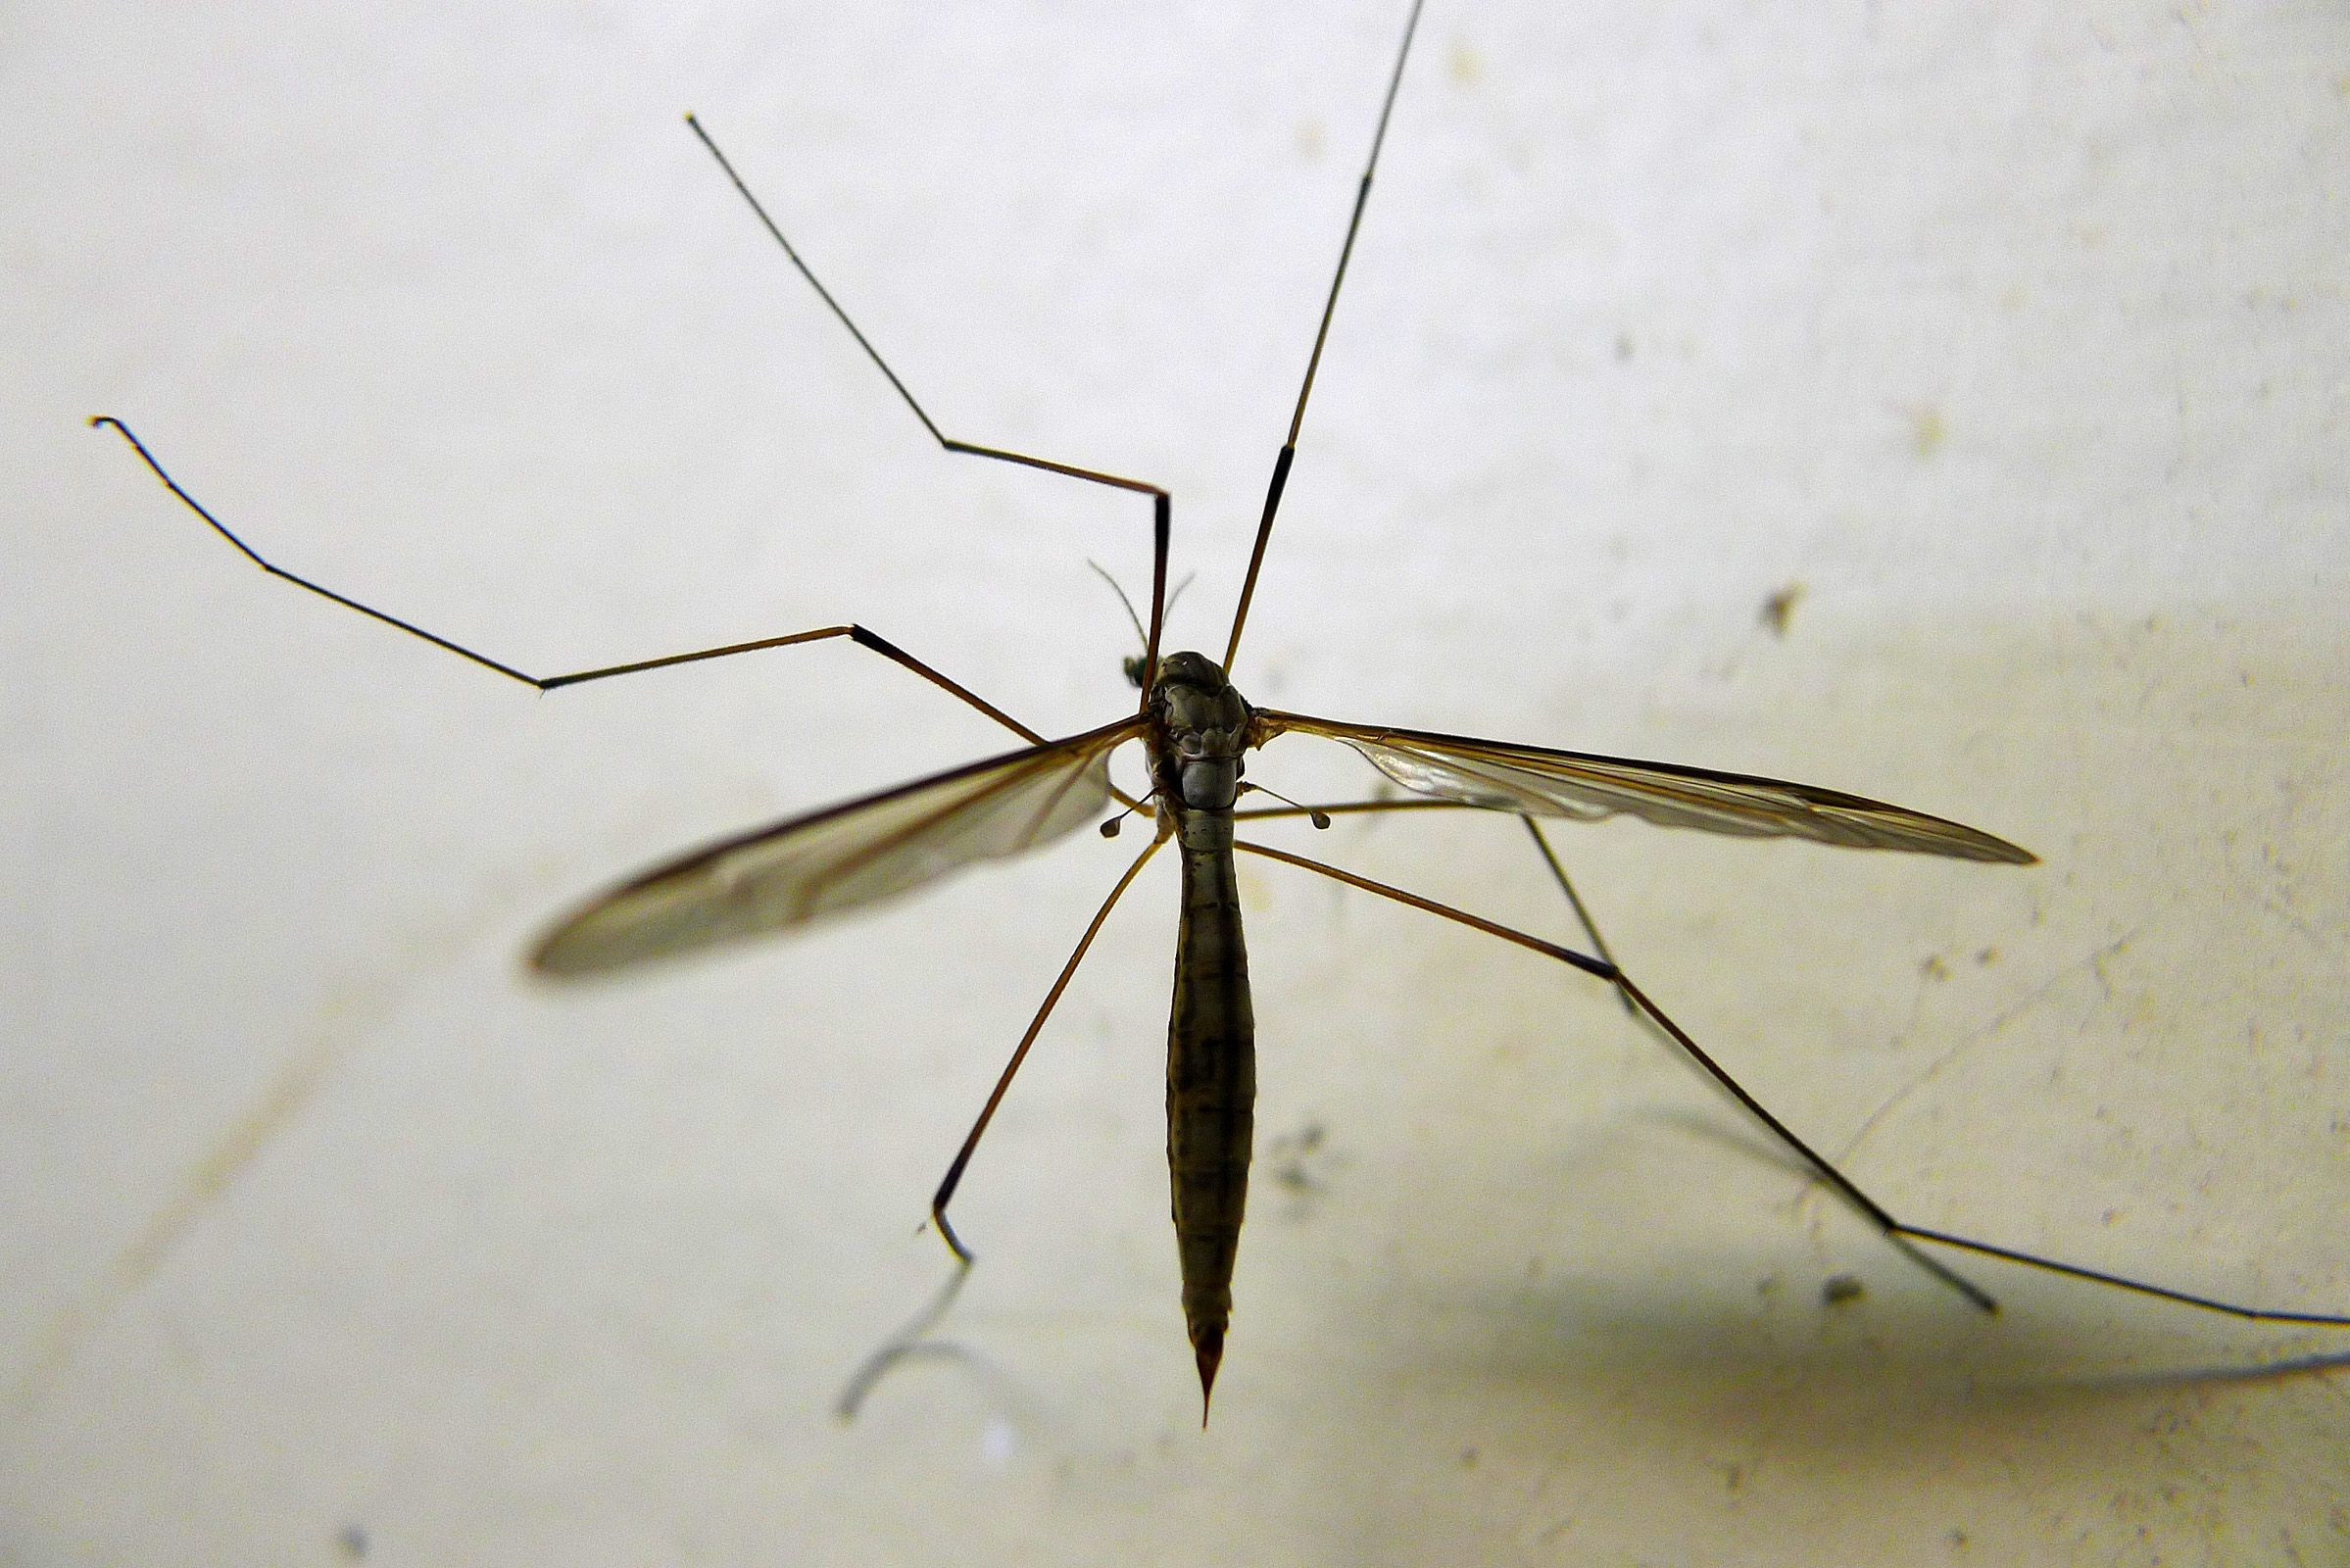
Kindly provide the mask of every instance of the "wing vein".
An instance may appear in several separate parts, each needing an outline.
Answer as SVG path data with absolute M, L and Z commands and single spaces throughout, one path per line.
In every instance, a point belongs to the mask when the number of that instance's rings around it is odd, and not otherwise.
M 1846 847 L 1882 849 L 1993 862 L 2032 863 L 2036 858 L 2013 844 L 1954 821 L 1816 786 L 1681 765 L 1515 745 L 1430 732 L 1371 727 L 1261 709 L 1256 712 L 1262 738 L 1292 730 L 1338 741 L 1355 750 L 1391 780 L 1417 793 L 1498 810 L 1589 820 L 1623 813 L 1663 825 L 1735 836 L 1792 837 Z
M 1092 732 L 988 759 L 711 844 L 605 892 L 557 923 L 535 947 L 532 963 L 554 978 L 601 974 L 766 934 L 886 900 L 976 861 L 1014 856 L 1056 840 L 1097 814 L 1111 799 L 1106 759 L 1117 746 L 1141 733 L 1143 718 L 1133 714 Z

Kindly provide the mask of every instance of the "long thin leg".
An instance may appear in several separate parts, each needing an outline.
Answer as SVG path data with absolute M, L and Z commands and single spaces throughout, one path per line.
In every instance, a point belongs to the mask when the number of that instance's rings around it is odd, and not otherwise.
M 689 112 L 684 119 L 784 254 L 899 394 L 903 401 L 945 451 L 1025 466 L 1152 497 L 1155 549 L 1152 610 L 1145 662 L 1144 705 L 1154 680 L 1164 613 L 1166 561 L 1171 525 L 1171 498 L 1166 490 L 1152 483 L 1015 452 L 974 444 L 947 436 L 797 251 L 695 116 Z
M 1420 14 L 1422 0 L 1414 0 L 1395 62 L 1368 159 L 1359 182 L 1350 217 L 1287 437 L 1277 457 L 1223 662 L 1226 671 L 1232 668 L 1278 509 L 1294 460 L 1304 414 L 1362 218 Z
M 945 1212 L 985 1131 L 1031 1048 L 1110 911 L 1145 865 L 1166 841 L 1164 832 L 1144 849 L 1104 900 L 1041 1004 L 945 1175 L 931 1203 L 931 1216 L 944 1241 L 966 1269 L 975 1258 L 961 1243 L 946 1217 Z
M 498 673 L 542 691 L 658 668 L 843 636 L 924 678 L 1034 744 L 1044 744 L 1046 738 L 870 630 L 856 624 L 833 626 L 577 672 L 547 676 L 529 674 L 416 625 L 350 598 L 278 565 L 259 554 L 180 486 L 126 425 L 109 415 L 90 418 L 91 427 L 111 427 L 123 438 L 153 474 L 184 505 L 249 560 L 269 574 L 416 637 Z
M 1282 808 L 1260 808 L 1236 811 L 1236 819 L 1258 819 L 1297 816 L 1331 816 L 1381 811 L 1450 808 L 1488 810 L 1467 802 L 1424 799 L 1362 802 L 1318 806 L 1290 805 Z M 1520 813 L 1519 819 L 1526 827 L 1590 940 L 1601 957 L 1613 965 L 1615 957 L 1535 818 Z M 1618 995 L 1627 1014 L 1637 1019 L 1643 1018 L 1629 997 Z
M 956 1236 L 945 1212 L 983 1135 L 1026 1056 L 1107 916 L 1145 865 L 1166 841 L 1162 835 L 1143 850 L 1105 898 L 1032 1019 L 934 1196 L 930 1210 L 932 1222 L 956 1259 L 955 1268 L 935 1296 L 858 1368 L 836 1402 L 836 1412 L 845 1419 L 853 1418 L 871 1390 L 896 1363 L 914 1353 L 955 1301 L 976 1259 Z
M 1567 950 L 1468 913 L 1325 864 L 1263 846 L 1236 841 L 1235 848 L 1325 875 L 1344 883 L 1456 921 L 1566 962 L 1616 985 L 1645 1016 L 1668 1034 L 1710 1078 L 1723 1088 L 1857 1210 L 1872 1221 L 1895 1248 L 1986 1311 L 1997 1311 L 1995 1299 L 1911 1244 L 1917 1241 L 1937 1243 L 2039 1269 L 2248 1320 L 2326 1327 L 2350 1327 L 2350 1315 L 2311 1313 L 2242 1305 L 1899 1221 L 1846 1178 L 1759 1102 L 1614 964 Z
M 1541 855 L 1598 955 L 1612 965 L 1617 960 L 1535 818 L 1521 813 L 1519 818 L 1536 844 Z M 1628 1015 L 1637 1019 L 1641 1016 L 1629 995 L 1619 990 L 1619 999 Z
M 1280 808 L 1259 808 L 1235 811 L 1236 819 L 1260 819 L 1300 816 L 1315 817 L 1400 810 L 1448 808 L 1491 810 L 1469 802 L 1423 798 L 1359 802 L 1310 807 L 1292 803 Z M 1612 965 L 1615 957 L 1535 818 L 1520 812 L 1519 820 L 1524 824 L 1580 923 L 1598 955 Z M 1626 1011 L 1639 1015 L 1626 998 Z
M 480 665 L 543 691 L 608 677 L 843 635 L 904 665 L 1036 744 L 1044 738 L 867 629 L 853 624 L 742 643 L 614 666 L 546 677 L 532 675 L 403 619 L 367 606 L 274 564 L 253 550 L 177 484 L 127 426 L 112 416 L 97 416 L 89 423 L 114 427 L 166 486 L 232 545 L 268 572 L 433 644 Z M 1009 462 L 1151 496 L 1153 502 L 1154 588 L 1146 661 L 1145 703 L 1155 668 L 1164 613 L 1164 585 L 1171 525 L 1171 500 L 1165 489 L 1152 483 L 947 437 L 794 248 L 695 117 L 688 113 L 686 122 L 794 266 L 869 357 L 928 431 L 947 451 Z

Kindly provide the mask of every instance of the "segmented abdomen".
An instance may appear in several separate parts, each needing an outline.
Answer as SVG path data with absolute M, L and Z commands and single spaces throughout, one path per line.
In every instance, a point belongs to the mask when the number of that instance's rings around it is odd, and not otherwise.
M 1252 1013 L 1228 811 L 1183 810 L 1177 836 L 1182 858 L 1182 916 L 1178 934 L 1168 1070 L 1169 1161 L 1185 1312 L 1205 1400 L 1220 1361 L 1231 1304 L 1230 1285 L 1246 1202 L 1255 1087 Z

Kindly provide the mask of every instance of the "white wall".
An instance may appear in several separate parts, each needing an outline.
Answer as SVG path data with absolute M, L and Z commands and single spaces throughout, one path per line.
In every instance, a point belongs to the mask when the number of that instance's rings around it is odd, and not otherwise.
M 1158 1083 L 1173 868 L 1157 867 L 1111 925 L 973 1169 L 956 1215 L 984 1261 L 947 1332 L 968 1357 L 910 1366 L 846 1430 L 827 1414 L 841 1380 L 945 1272 L 917 1221 L 956 1138 L 1126 850 L 1080 841 L 794 945 L 578 996 L 525 987 L 514 955 L 554 909 L 693 841 L 1001 749 L 1004 735 L 878 661 L 833 644 L 540 698 L 254 572 L 81 417 L 118 414 L 220 515 L 288 566 L 531 669 L 573 668 L 858 618 L 1050 732 L 1116 712 L 1131 632 L 1085 561 L 1145 580 L 1145 509 L 1127 499 L 940 454 L 768 247 L 676 118 L 693 107 L 950 432 L 1154 478 L 1176 491 L 1182 642 L 1217 647 L 1401 21 L 1398 7 L 1205 9 L 1148 24 L 1047 7 L 20 8 L 5 63 L 6 769 L 0 1560 L 29 1564 L 334 1561 L 356 1529 L 375 1562 L 1845 1561 L 2229 1558 L 2341 1551 L 2342 1375 L 2165 1381 L 2349 1348 L 1981 1265 L 2009 1312 L 1981 1320 L 1795 1181 L 1585 980 L 1297 876 L 1250 872 L 1267 1177 L 1319 1126 L 1302 1187 L 1259 1187 L 1214 1425 L 1199 1433 L 1165 1225 Z M 2022 872 L 1602 826 L 1561 838 L 1627 964 L 1759 1094 L 1906 1217 L 2231 1298 L 2349 1312 L 2344 760 L 2346 24 L 2328 5 L 1716 6 L 1435 6 L 1424 24 L 1237 680 L 1279 707 L 1801 778 L 1964 818 L 2040 852 Z M 1339 828 L 1310 850 L 1553 935 L 1569 929 L 1513 823 L 1412 818 Z M 1251 774 L 1293 794 L 1361 788 L 1364 770 L 1294 741 Z M 1788 584 L 1804 588 L 1784 639 L 1757 612 Z

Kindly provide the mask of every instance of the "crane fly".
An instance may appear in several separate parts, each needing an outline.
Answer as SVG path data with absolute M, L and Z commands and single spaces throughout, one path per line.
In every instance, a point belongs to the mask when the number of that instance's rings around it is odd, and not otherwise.
M 1015 1074 L 1111 909 L 1158 851 L 1174 844 L 1182 877 L 1168 1050 L 1168 1155 L 1184 1314 L 1206 1410 L 1225 1345 L 1252 1144 L 1254 1028 L 1235 857 L 1242 852 L 1309 871 L 1511 941 L 1604 981 L 1901 1252 L 1980 1309 L 1997 1310 L 1993 1297 L 1917 1245 L 1937 1244 L 2245 1319 L 2344 1327 L 2350 1318 L 2244 1306 L 1897 1220 L 1748 1093 L 1613 961 L 1586 917 L 1598 956 L 1578 952 L 1359 875 L 1235 835 L 1244 818 L 1302 814 L 1327 827 L 1330 812 L 1453 806 L 1521 816 L 1570 900 L 1576 897 L 1534 819 L 1632 816 L 1662 826 L 2009 864 L 2032 864 L 2032 853 L 1971 826 L 1829 789 L 1701 768 L 1335 720 L 1250 706 L 1229 680 L 1420 16 L 1415 0 L 1396 53 L 1290 426 L 1279 451 L 1223 656 L 1162 651 L 1172 526 L 1170 493 L 1147 481 L 948 437 L 808 266 L 695 116 L 686 121 L 785 256 L 945 451 L 1025 466 L 1150 498 L 1152 511 L 1152 583 L 1136 710 L 1083 734 L 1050 740 L 860 624 L 832 626 L 567 674 L 536 677 L 264 560 L 191 496 L 122 421 L 100 415 L 180 501 L 264 570 L 539 690 L 842 637 L 932 682 L 1020 736 L 1021 748 L 710 845 L 605 891 L 553 924 L 527 955 L 537 973 L 557 979 L 597 976 L 781 932 L 909 892 L 967 864 L 1025 854 L 1095 822 L 1108 838 L 1128 813 L 1151 820 L 1151 838 L 1112 887 L 1029 1024 L 933 1198 L 929 1212 L 957 1265 L 937 1302 L 858 1376 L 848 1404 L 943 1311 L 974 1261 L 946 1212 L 966 1167 Z M 1293 732 L 1346 745 L 1416 801 L 1377 800 L 1321 808 L 1242 808 L 1246 755 Z M 1138 798 L 1112 784 L 1111 755 L 1139 742 L 1149 784 Z

